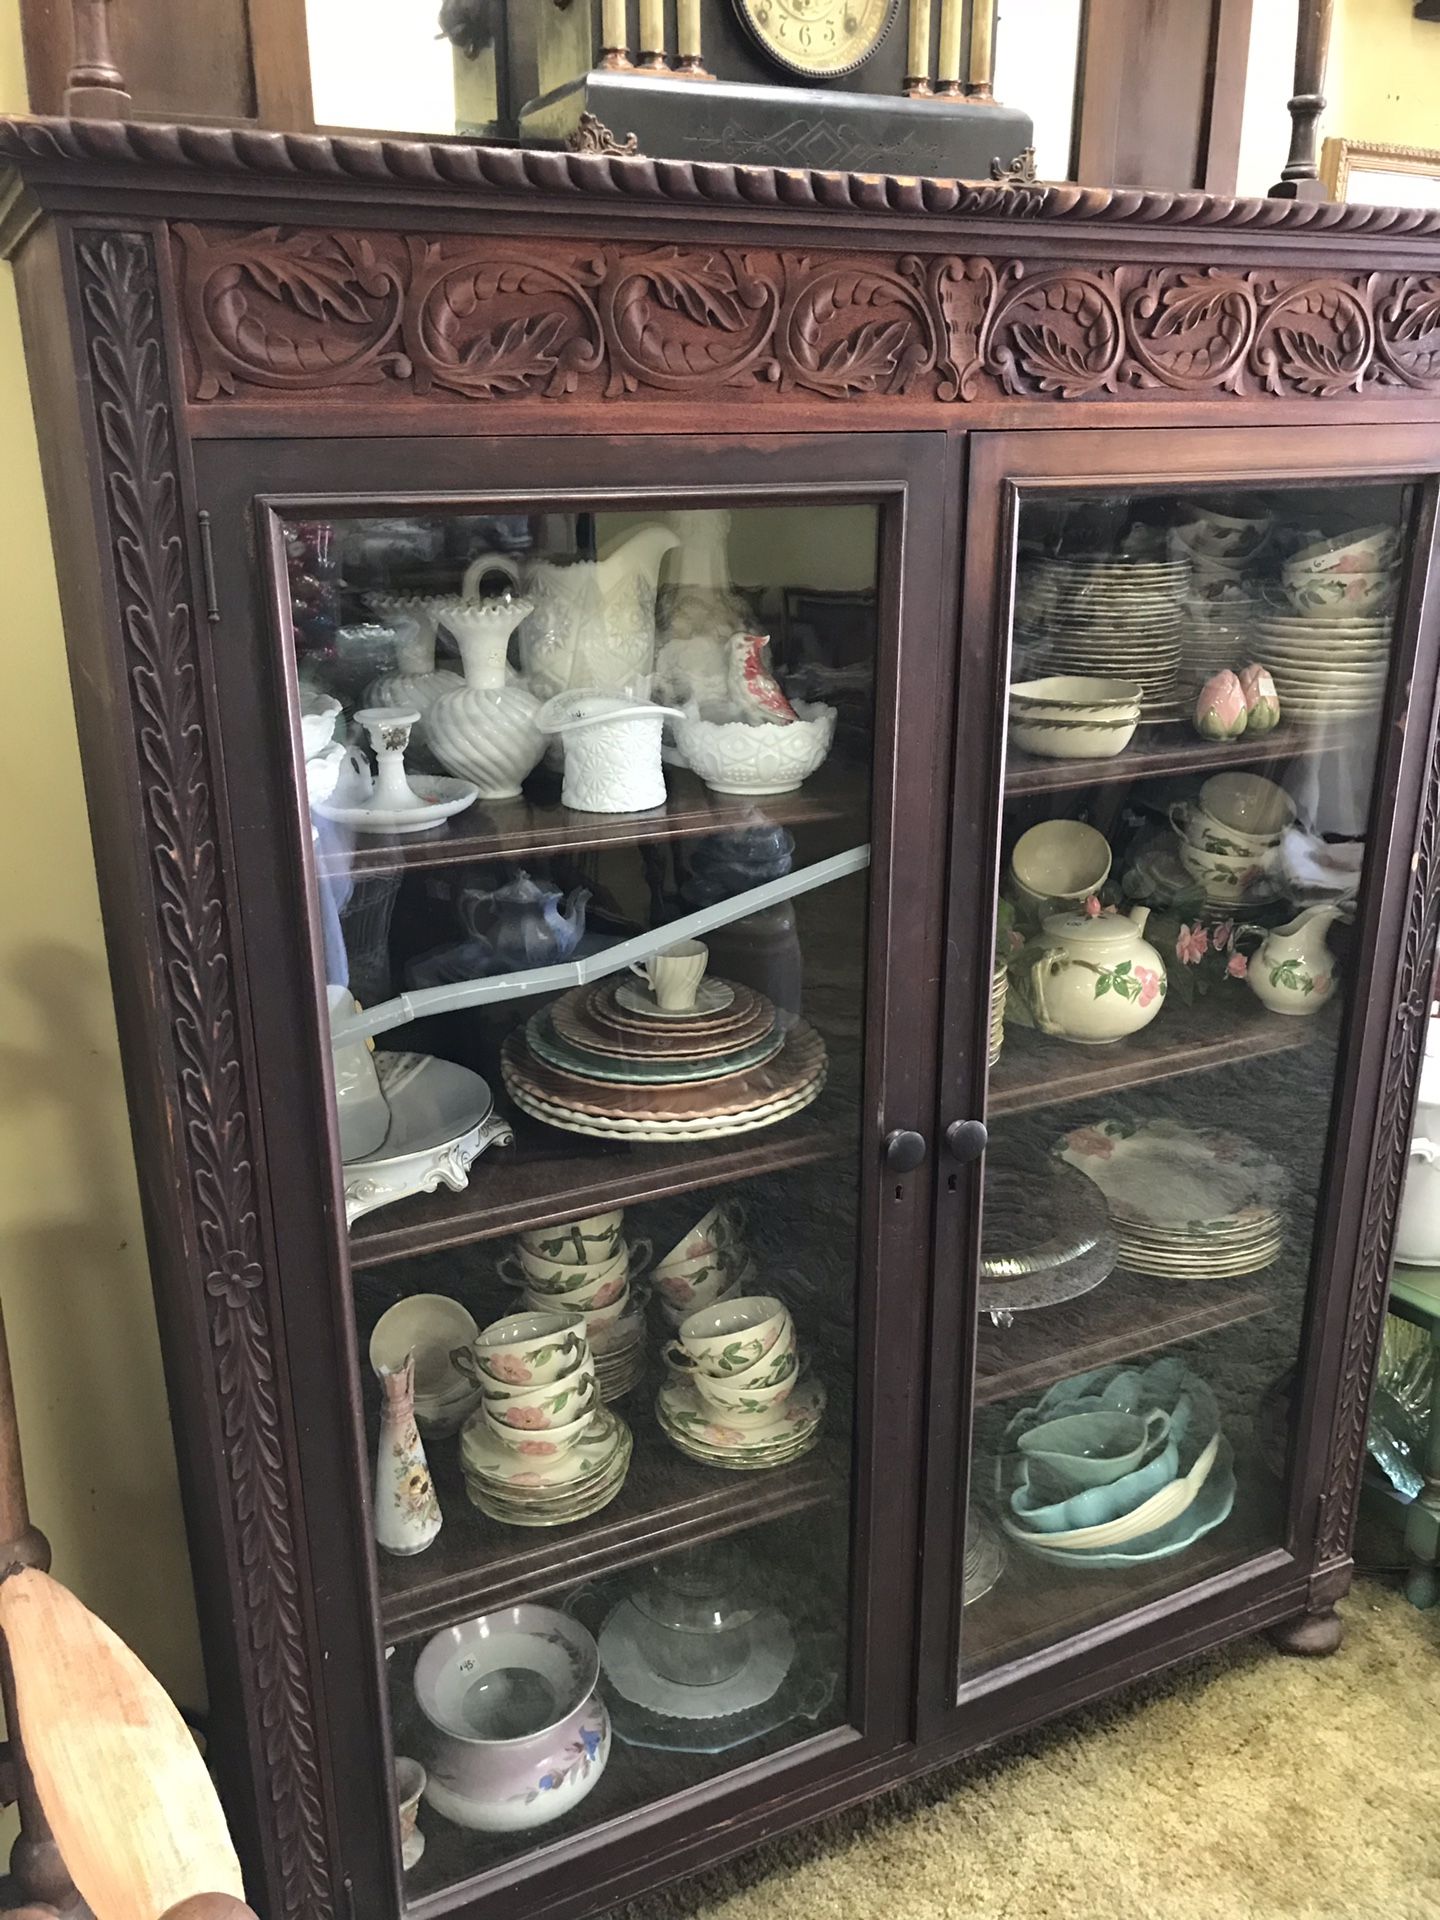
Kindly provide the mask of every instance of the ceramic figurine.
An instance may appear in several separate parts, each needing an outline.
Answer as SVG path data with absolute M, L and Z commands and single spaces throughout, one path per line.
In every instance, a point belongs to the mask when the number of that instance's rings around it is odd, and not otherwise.
M 569 958 L 583 937 L 590 890 L 580 886 L 564 897 L 556 886 L 535 880 L 522 868 L 503 884 L 489 889 L 473 880 L 459 888 L 456 905 L 461 921 L 475 946 L 488 948 L 490 956 L 482 971 L 514 971 L 556 964 Z
M 1247 733 L 1261 735 L 1272 731 L 1280 722 L 1280 706 L 1278 694 L 1273 677 L 1267 669 L 1257 664 L 1252 664 L 1241 671 L 1239 678 L 1247 709 Z
M 377 1543 L 396 1556 L 413 1556 L 428 1547 L 441 1529 L 442 1518 L 414 1413 L 414 1355 L 412 1351 L 398 1368 L 377 1367 L 382 1397 L 380 1429 L 376 1461 L 373 1517 Z
M 536 718 L 541 731 L 559 735 L 564 745 L 563 805 L 576 810 L 608 813 L 645 811 L 665 804 L 666 792 L 661 756 L 663 720 L 682 718 L 678 710 L 641 701 L 587 691 L 562 694 L 549 700 Z
M 377 676 L 366 689 L 362 701 L 367 708 L 390 707 L 416 710 L 420 716 L 411 735 L 416 744 L 425 744 L 425 720 L 431 706 L 445 693 L 461 691 L 464 683 L 459 674 L 435 666 L 437 632 L 432 600 L 424 596 L 379 593 L 368 595 L 370 607 L 395 635 L 396 670 Z
M 1239 679 L 1234 672 L 1227 669 L 1213 675 L 1198 695 L 1193 717 L 1196 731 L 1204 738 L 1226 740 L 1238 738 L 1246 731 L 1248 716 L 1246 698 Z
M 796 722 L 799 717 L 766 663 L 770 636 L 740 632 L 732 635 L 728 644 L 728 690 L 736 716 L 748 722 L 788 726 Z
M 1335 964 L 1326 942 L 1327 929 L 1342 913 L 1334 904 L 1308 907 L 1288 923 L 1270 930 L 1248 963 L 1246 978 L 1253 992 L 1270 1011 L 1290 1015 L 1312 1015 L 1328 1002 L 1335 990 Z
M 522 570 L 508 557 L 487 554 L 474 561 L 463 578 L 462 597 L 468 600 L 485 572 L 509 571 L 532 604 L 518 637 L 526 686 L 542 701 L 576 688 L 640 698 L 648 692 L 654 663 L 656 591 L 661 558 L 679 543 L 675 531 L 657 521 L 637 528 L 602 560 L 536 558 Z
M 509 637 L 531 611 L 530 601 L 508 596 L 482 601 L 463 598 L 434 602 L 436 610 L 459 647 L 465 672 L 464 684 L 442 695 L 430 708 L 427 724 L 431 750 L 444 767 L 475 784 L 482 799 L 518 798 L 522 782 L 544 755 L 545 741 L 536 721 L 540 702 L 525 687 L 512 683 L 506 671 Z
M 1010 967 L 1011 986 L 1020 988 L 1034 1023 L 1042 1032 L 1085 1045 L 1109 1044 L 1141 1030 L 1155 1018 L 1163 1005 L 1167 983 L 1165 965 L 1157 949 L 1142 938 L 1149 909 L 1135 906 L 1126 914 L 1063 913 L 1046 917 L 1039 941 Z

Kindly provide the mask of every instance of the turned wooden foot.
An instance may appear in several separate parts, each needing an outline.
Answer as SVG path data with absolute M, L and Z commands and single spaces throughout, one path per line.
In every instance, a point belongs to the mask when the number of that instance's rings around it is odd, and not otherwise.
M 1344 1637 L 1344 1622 L 1334 1607 L 1312 1612 L 1303 1613 L 1269 1628 L 1269 1637 L 1278 1650 L 1293 1655 L 1316 1657 L 1333 1654 L 1340 1646 Z

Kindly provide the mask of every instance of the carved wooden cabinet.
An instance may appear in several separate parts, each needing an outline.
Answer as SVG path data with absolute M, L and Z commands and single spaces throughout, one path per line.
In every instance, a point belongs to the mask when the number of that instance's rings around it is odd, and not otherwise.
M 7 122 L 7 244 L 17 263 L 213 1696 L 211 1750 L 261 1911 L 274 1916 L 589 1912 L 1243 1631 L 1316 1652 L 1335 1645 L 1437 927 L 1436 503 L 1440 456 L 1440 215 L 94 123 Z M 572 1286 L 567 1233 L 621 1234 L 620 1279 L 585 1259 L 584 1329 L 600 1410 L 557 1425 L 540 1386 L 454 1360 L 443 1330 L 548 1308 Z M 633 811 L 606 812 L 566 728 L 635 711 L 654 680 L 671 717 L 610 764 Z M 404 1376 L 394 1330 L 439 1312 L 414 1335 L 425 1454 L 390 1472 L 373 1361 Z M 691 1343 L 764 1324 L 775 1380 L 747 1370 L 739 1401 Z M 508 776 L 453 745 L 462 701 L 519 714 Z M 699 937 L 709 970 L 667 1010 L 657 966 L 679 938 Z M 416 1842 L 401 1843 L 393 1760 L 428 1771 Z M 368 816 L 403 750 L 421 820 Z M 424 1163 L 405 1198 L 384 1189 L 403 1141 Z M 533 1778 L 515 1771 L 554 1727 L 565 1739 Z M 464 637 L 509 621 L 509 656 Z

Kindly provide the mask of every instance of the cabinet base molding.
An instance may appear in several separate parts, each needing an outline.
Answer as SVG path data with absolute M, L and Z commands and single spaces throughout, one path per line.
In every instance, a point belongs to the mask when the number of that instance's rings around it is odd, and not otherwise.
M 1273 1645 L 1282 1653 L 1311 1658 L 1327 1656 L 1336 1652 L 1342 1644 L 1345 1631 L 1343 1619 L 1333 1606 L 1316 1611 L 1303 1613 L 1269 1628 L 1269 1636 Z

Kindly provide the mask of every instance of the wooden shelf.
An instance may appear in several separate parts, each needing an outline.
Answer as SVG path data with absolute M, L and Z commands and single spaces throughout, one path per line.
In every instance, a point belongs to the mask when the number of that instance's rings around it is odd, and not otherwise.
M 813 1452 L 791 1466 L 743 1474 L 689 1460 L 664 1437 L 653 1415 L 654 1380 L 639 1383 L 615 1408 L 634 1432 L 634 1452 L 625 1483 L 613 1503 L 591 1518 L 564 1527 L 532 1530 L 507 1526 L 478 1512 L 465 1495 L 455 1440 L 433 1443 L 431 1465 L 446 1522 L 432 1547 L 410 1560 L 380 1556 L 381 1617 L 388 1640 L 428 1633 L 491 1609 L 599 1578 L 683 1545 L 713 1539 L 847 1497 L 852 1476 L 843 1406 L 833 1403 L 826 1416 L 833 1429 Z
M 317 871 L 322 876 L 367 877 L 494 859 L 590 851 L 732 831 L 764 821 L 794 828 L 843 819 L 853 822 L 857 841 L 868 836 L 869 782 L 863 769 L 830 762 L 797 792 L 753 799 L 712 793 L 694 773 L 668 768 L 666 805 L 643 813 L 605 814 L 564 809 L 555 797 L 478 802 L 434 832 L 411 836 L 364 835 L 343 851 L 317 855 Z
M 1374 735 L 1375 725 L 1361 732 L 1353 728 L 1328 728 L 1320 732 L 1285 725 L 1269 734 L 1231 742 L 1203 740 L 1186 723 L 1141 728 L 1121 755 L 1081 760 L 1062 760 L 1033 756 L 1012 745 L 1007 754 L 1005 793 L 1008 798 L 1128 783 L 1143 778 L 1209 772 L 1229 767 L 1252 768 L 1348 748 Z
M 961 1683 L 1003 1662 L 1017 1660 L 1110 1619 L 1133 1612 L 1160 1596 L 1283 1545 L 1285 1526 L 1281 1486 L 1259 1462 L 1236 1457 L 1237 1498 L 1231 1515 L 1210 1533 L 1173 1557 L 1120 1569 L 1078 1568 L 1072 1571 L 1031 1554 L 1002 1534 L 1006 1555 L 1005 1570 L 995 1588 L 964 1611 L 961 1633 Z
M 467 1189 L 416 1196 L 362 1217 L 350 1231 L 351 1268 L 364 1268 L 643 1201 L 728 1184 L 858 1151 L 854 1122 L 847 1130 L 836 1119 L 844 1104 L 834 1092 L 798 1116 L 756 1133 L 669 1146 L 591 1140 L 515 1115 L 515 1147 L 491 1149 L 474 1165 Z
M 975 1398 L 981 1406 L 1043 1389 L 1068 1376 L 1124 1361 L 1257 1316 L 1271 1307 L 1272 1295 L 1263 1272 L 1237 1283 L 1196 1281 L 1185 1283 L 1162 1281 L 1118 1270 L 1091 1292 L 1055 1307 L 1017 1314 L 1009 1327 L 997 1327 L 981 1314 L 976 1365 Z
M 1219 991 L 1185 1007 L 1172 1000 L 1144 1031 L 1106 1046 L 1083 1046 L 1007 1024 L 1003 1052 L 989 1075 L 988 1117 L 992 1118 L 1107 1094 L 1192 1073 L 1212 1070 L 1305 1046 L 1330 1025 L 1323 1015 L 1312 1018 L 1268 1014 L 1243 987 L 1225 983 Z

